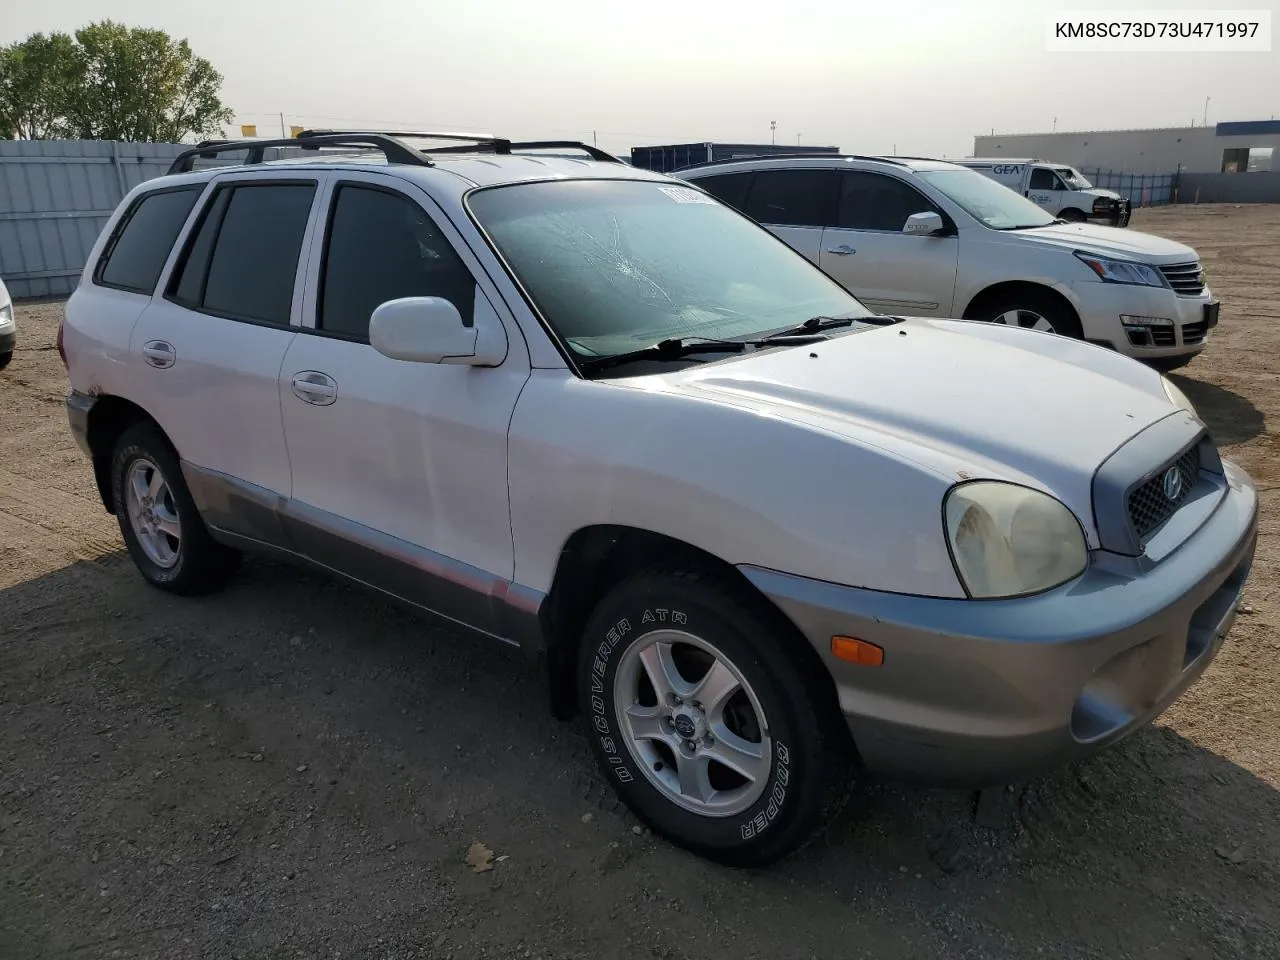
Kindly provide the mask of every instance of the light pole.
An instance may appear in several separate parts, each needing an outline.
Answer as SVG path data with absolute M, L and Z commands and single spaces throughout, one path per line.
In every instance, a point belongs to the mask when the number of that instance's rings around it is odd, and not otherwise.
M 770 120 L 771 138 L 771 144 L 776 145 L 776 134 L 777 120 Z

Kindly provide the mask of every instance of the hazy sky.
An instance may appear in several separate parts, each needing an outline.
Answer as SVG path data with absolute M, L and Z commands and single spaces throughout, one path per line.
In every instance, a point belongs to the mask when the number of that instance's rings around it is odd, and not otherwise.
M 185 37 L 225 75 L 224 98 L 242 123 L 257 123 L 260 134 L 277 133 L 282 112 L 286 123 L 479 130 L 515 137 L 598 137 L 601 146 L 618 152 L 643 143 L 719 140 L 769 142 L 769 121 L 777 120 L 777 141 L 834 144 L 848 151 L 965 156 L 978 133 L 1058 130 L 1199 125 L 1209 96 L 1208 121 L 1264 119 L 1280 114 L 1280 54 L 1082 54 L 1045 51 L 1045 15 L 1057 9 L 1269 8 L 1280 30 L 1280 0 L 1130 3 L 1048 0 L 732 0 L 531 0 L 519 3 L 494 0 L 364 0 L 339 4 L 330 0 L 7 0 L 0 22 L 0 42 L 16 41 L 35 31 L 68 30 L 105 17 Z

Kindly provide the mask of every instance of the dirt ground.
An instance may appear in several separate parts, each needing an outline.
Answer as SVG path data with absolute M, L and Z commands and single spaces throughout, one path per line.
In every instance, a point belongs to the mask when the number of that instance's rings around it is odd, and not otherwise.
M 542 683 L 513 656 L 394 610 L 365 595 L 271 563 L 249 562 L 227 593 L 197 601 L 172 598 L 145 586 L 124 555 L 115 521 L 103 511 L 63 413 L 67 382 L 53 345 L 61 304 L 19 305 L 20 350 L 0 379 L 0 957 L 257 958 L 770 958 L 1032 958 L 1280 958 L 1280 531 L 1277 520 L 1280 401 L 1280 207 L 1205 206 L 1137 212 L 1132 225 L 1195 245 L 1224 308 L 1209 349 L 1177 378 L 1227 451 L 1262 487 L 1263 533 L 1241 616 L 1216 665 L 1154 726 L 1084 764 L 1006 792 L 1007 812 L 990 827 L 974 821 L 974 794 L 865 781 L 842 820 L 820 844 L 768 871 L 745 873 L 714 867 L 643 833 L 612 800 L 576 730 L 549 719 Z M 494 869 L 477 874 L 464 862 L 474 841 L 495 851 Z

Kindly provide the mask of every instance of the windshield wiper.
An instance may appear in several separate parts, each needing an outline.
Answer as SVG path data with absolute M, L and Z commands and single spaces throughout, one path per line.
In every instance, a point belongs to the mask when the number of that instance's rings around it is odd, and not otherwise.
M 777 335 L 768 338 L 745 340 L 721 340 L 699 337 L 683 337 L 669 338 L 639 349 L 618 354 L 579 360 L 577 365 L 585 373 L 643 360 L 666 361 L 675 361 L 691 355 L 709 353 L 742 353 L 749 347 L 801 345 L 825 341 L 824 336 L 808 334 L 804 335 Z
M 820 315 L 808 319 L 794 328 L 788 329 L 764 338 L 769 343 L 775 342 L 778 338 L 813 335 L 829 329 L 850 326 L 856 323 L 863 323 L 875 325 L 887 325 L 902 322 L 904 318 L 891 316 L 873 315 L 848 318 L 839 318 Z

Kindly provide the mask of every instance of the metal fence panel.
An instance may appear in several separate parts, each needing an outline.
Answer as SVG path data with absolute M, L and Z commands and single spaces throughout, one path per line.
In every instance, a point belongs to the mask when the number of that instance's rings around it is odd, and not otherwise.
M 1161 205 L 1173 202 L 1175 175 L 1171 173 L 1136 173 L 1121 171 L 1096 169 L 1080 171 L 1097 187 L 1112 190 L 1129 200 L 1133 207 Z
M 74 289 L 95 239 L 126 192 L 142 182 L 165 173 L 172 159 L 188 146 L 184 145 L 98 141 L 0 141 L 0 276 L 15 298 L 67 295 Z

